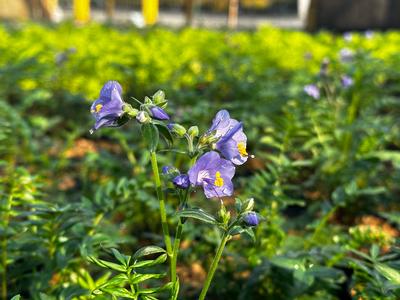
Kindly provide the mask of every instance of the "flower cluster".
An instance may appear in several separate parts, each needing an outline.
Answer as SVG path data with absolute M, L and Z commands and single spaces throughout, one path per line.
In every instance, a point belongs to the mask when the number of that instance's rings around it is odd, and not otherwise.
M 229 113 L 225 110 L 221 110 L 216 115 L 212 122 L 211 127 L 203 137 L 203 141 L 211 141 L 211 146 L 213 150 L 218 150 L 208 152 L 202 155 L 188 172 L 190 182 L 194 186 L 199 186 L 203 187 L 205 194 L 207 198 L 230 196 L 233 194 L 233 188 L 232 179 L 235 173 L 235 165 L 240 165 L 246 162 L 248 158 L 248 154 L 246 148 L 247 138 L 243 131 L 243 127 L 242 123 L 230 117 Z
M 169 287 L 171 294 L 171 299 L 175 299 L 179 293 L 179 283 L 176 272 L 179 249 L 183 226 L 188 218 L 193 218 L 215 226 L 222 232 L 221 240 L 215 257 L 211 266 L 216 266 L 221 257 L 223 249 L 228 241 L 235 235 L 244 234 L 255 240 L 253 228 L 259 224 L 261 218 L 254 210 L 254 199 L 250 198 L 242 202 L 239 198 L 235 198 L 235 212 L 232 216 L 220 198 L 235 194 L 232 180 L 236 171 L 236 167 L 242 165 L 248 160 L 247 145 L 247 137 L 243 130 L 243 123 L 231 118 L 227 110 L 220 110 L 214 118 L 209 129 L 200 136 L 198 126 L 192 126 L 187 129 L 183 126 L 175 122 L 170 122 L 170 117 L 165 110 L 167 103 L 164 92 L 159 91 L 151 97 L 145 97 L 143 102 L 133 98 L 139 105 L 138 110 L 122 100 L 122 89 L 119 83 L 115 81 L 109 81 L 102 87 L 99 98 L 91 105 L 91 112 L 96 120 L 91 133 L 103 127 L 114 127 L 119 126 L 134 118 L 140 125 L 142 135 L 146 142 L 154 178 L 154 183 L 159 204 L 161 224 L 165 245 L 165 250 L 157 246 L 149 246 L 150 252 L 147 254 L 162 253 L 161 258 L 154 260 L 162 263 L 169 257 L 170 282 L 163 287 Z M 169 187 L 164 189 L 160 175 L 157 157 L 160 135 L 164 138 L 169 148 L 163 151 L 171 151 L 186 155 L 190 162 L 187 173 L 181 173 L 176 167 L 166 166 L 162 168 L 164 183 Z M 221 203 L 221 207 L 216 217 L 198 207 L 191 207 L 189 201 L 193 190 L 198 187 L 202 187 L 206 198 L 219 198 Z M 179 204 L 174 215 L 178 219 L 173 245 L 171 241 L 165 202 L 167 193 L 171 193 L 179 199 Z M 211 267 L 207 276 L 206 282 L 198 298 L 204 300 L 216 267 Z M 175 139 L 187 140 L 187 151 L 171 148 Z M 132 295 L 140 295 L 140 291 L 135 287 L 131 289 Z M 117 259 L 121 262 L 122 255 L 118 253 Z M 126 271 L 126 266 L 130 263 L 124 262 L 123 270 Z M 99 264 L 104 265 L 100 260 L 93 260 Z
M 169 121 L 170 117 L 164 110 L 167 105 L 164 92 L 159 91 L 150 98 L 146 97 L 143 103 L 135 99 L 140 105 L 139 109 L 135 109 L 129 104 L 122 100 L 122 89 L 119 83 L 115 81 L 108 81 L 101 90 L 99 98 L 92 104 L 91 111 L 96 121 L 91 133 L 102 127 L 113 127 L 120 126 L 130 119 L 135 119 L 142 125 L 149 124 L 162 125 L 169 131 L 171 135 L 180 138 L 186 137 L 189 144 L 190 154 L 193 158 L 197 158 L 186 174 L 182 174 L 175 167 L 164 167 L 162 172 L 174 185 L 178 189 L 188 189 L 198 187 L 202 187 L 207 198 L 219 198 L 233 195 L 234 187 L 232 182 L 237 166 L 244 164 L 248 160 L 247 145 L 247 137 L 243 130 L 243 123 L 231 118 L 228 110 L 221 110 L 215 116 L 209 129 L 199 137 L 196 147 L 193 146 L 194 139 L 200 134 L 197 126 L 193 126 L 186 130 L 182 125 L 175 123 L 165 124 L 161 121 Z M 249 215 L 246 222 L 251 226 L 258 225 L 253 216 Z
M 95 101 L 93 103 L 90 110 L 95 119 L 95 124 L 90 131 L 92 133 L 102 127 L 116 127 L 121 126 L 127 122 L 131 118 L 135 118 L 139 123 L 143 124 L 151 122 L 152 119 L 159 120 L 169 120 L 169 116 L 164 110 L 167 104 L 164 93 L 160 91 L 153 95 L 152 100 L 146 96 L 145 103 L 141 105 L 139 110 L 132 108 L 132 106 L 122 100 L 122 86 L 116 81 L 109 81 L 105 83 L 100 92 L 99 98 Z

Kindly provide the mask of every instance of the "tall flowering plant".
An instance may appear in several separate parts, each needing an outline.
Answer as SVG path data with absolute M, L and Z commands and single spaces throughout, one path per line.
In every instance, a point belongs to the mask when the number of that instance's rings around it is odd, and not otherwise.
M 254 238 L 253 227 L 258 225 L 260 217 L 254 210 L 254 199 L 248 199 L 243 201 L 236 197 L 235 211 L 231 212 L 226 209 L 223 198 L 234 195 L 234 185 L 233 180 L 236 168 L 245 163 L 249 156 L 246 149 L 247 138 L 242 123 L 230 117 L 228 111 L 222 110 L 216 114 L 209 129 L 200 135 L 197 125 L 187 129 L 179 124 L 171 122 L 171 118 L 166 111 L 168 103 L 163 92 L 159 91 L 151 97 L 146 97 L 143 102 L 135 99 L 136 107 L 123 101 L 121 85 L 115 81 L 108 81 L 101 90 L 99 97 L 91 106 L 91 112 L 95 120 L 91 133 L 104 127 L 118 127 L 131 120 L 136 120 L 141 129 L 142 135 L 149 151 L 155 189 L 159 202 L 159 208 L 165 249 L 155 246 L 149 246 L 139 249 L 133 256 L 126 256 L 113 249 L 114 254 L 122 266 L 93 257 L 89 257 L 95 264 L 122 272 L 93 291 L 98 294 L 104 293 L 136 299 L 158 299 L 153 295 L 169 289 L 170 299 L 177 299 L 179 294 L 179 280 L 176 270 L 183 228 L 189 217 L 218 227 L 221 232 L 221 240 L 218 246 L 199 297 L 204 300 L 226 244 L 237 234 L 247 234 Z M 188 165 L 186 169 L 180 170 L 173 166 L 165 166 L 159 169 L 158 156 L 161 146 L 160 137 L 166 139 L 168 147 L 162 151 L 177 151 L 169 146 L 176 140 L 183 140 L 186 146 L 186 151 L 178 151 L 187 157 Z M 169 283 L 159 288 L 147 289 L 142 282 L 150 278 L 161 278 L 164 274 L 140 274 L 138 270 L 142 267 L 163 263 L 167 259 L 169 263 Z M 216 216 L 200 208 L 190 206 L 190 197 L 196 189 L 203 190 L 205 198 L 220 200 L 221 208 Z M 170 226 L 173 217 L 166 214 L 166 193 L 170 193 L 179 199 L 179 205 L 176 210 L 177 223 L 172 240 Z M 150 254 L 158 254 L 158 259 L 141 262 L 140 258 Z

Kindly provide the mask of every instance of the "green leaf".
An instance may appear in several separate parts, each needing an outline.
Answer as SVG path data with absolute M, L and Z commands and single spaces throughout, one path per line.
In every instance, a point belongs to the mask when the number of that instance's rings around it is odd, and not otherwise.
M 176 213 L 177 216 L 180 217 L 192 218 L 197 219 L 206 223 L 213 224 L 219 224 L 217 220 L 210 214 L 201 209 L 197 208 L 190 208 L 183 210 Z
M 172 282 L 170 282 L 161 287 L 155 288 L 153 288 L 141 290 L 137 293 L 141 294 L 152 294 L 167 290 L 169 290 L 173 289 L 174 283 Z
M 104 283 L 99 286 L 96 287 L 95 290 L 100 290 L 104 288 L 108 288 L 114 286 L 114 287 L 118 287 L 123 286 L 129 282 L 129 279 L 126 274 L 119 274 L 108 280 Z
M 115 248 L 111 248 L 111 250 L 113 253 L 113 254 L 118 261 L 125 266 L 127 266 L 129 265 L 130 257 L 122 254 L 116 249 Z
M 242 208 L 242 202 L 239 198 L 235 198 L 235 207 L 237 212 L 241 212 Z
M 239 234 L 241 234 L 245 229 L 242 227 L 238 225 L 234 226 L 228 231 L 228 234 L 233 236 Z
M 93 256 L 88 256 L 87 259 L 92 262 L 103 268 L 107 268 L 121 272 L 126 272 L 126 270 L 125 266 L 123 266 L 110 262 L 99 259 Z
M 157 148 L 159 140 L 159 133 L 157 127 L 153 124 L 143 124 L 141 128 L 142 132 L 142 134 L 145 140 L 148 147 L 151 152 L 155 152 Z
M 21 297 L 18 293 L 18 295 L 12 297 L 11 300 L 20 300 L 21 298 Z
M 152 265 L 160 264 L 165 262 L 167 258 L 167 254 L 161 254 L 157 259 L 153 260 L 146 260 L 135 263 L 129 268 L 131 269 L 145 267 L 154 266 Z
M 400 285 L 400 273 L 396 270 L 384 264 L 380 263 L 376 263 L 375 265 L 375 269 L 383 276 L 390 281 L 395 284 Z
M 373 244 L 370 250 L 370 253 L 372 260 L 376 260 L 377 256 L 378 258 L 379 252 L 379 246 L 375 244 Z
M 252 228 L 245 228 L 241 234 L 245 234 L 251 238 L 254 243 L 256 240 L 254 232 Z
M 150 279 L 157 279 L 162 278 L 166 276 L 166 273 L 161 273 L 163 274 L 134 274 L 134 275 L 130 283 L 132 284 L 136 284 Z
M 180 287 L 180 285 L 179 278 L 177 278 L 175 283 L 174 284 L 173 289 L 171 293 L 171 300 L 177 300 L 178 298 Z
M 173 137 L 171 133 L 168 129 L 164 123 L 155 123 L 153 120 L 153 123 L 157 128 L 160 134 L 161 134 L 168 146 L 169 147 L 171 147 L 173 144 Z
M 132 256 L 132 260 L 136 260 L 141 257 L 153 254 L 159 253 L 163 253 L 167 252 L 162 248 L 157 246 L 145 246 L 136 251 Z
M 117 297 L 124 297 L 132 299 L 137 299 L 137 297 L 129 291 L 127 289 L 120 287 L 114 287 L 110 288 L 102 288 L 100 291 L 104 292 Z M 92 293 L 96 294 L 102 294 L 97 290 Z

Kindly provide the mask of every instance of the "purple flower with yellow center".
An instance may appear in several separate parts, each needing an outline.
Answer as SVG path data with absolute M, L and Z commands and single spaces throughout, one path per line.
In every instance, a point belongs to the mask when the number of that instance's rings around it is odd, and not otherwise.
M 150 111 L 153 118 L 159 120 L 169 120 L 170 118 L 168 114 L 161 108 L 157 106 L 154 106 L 150 108 Z
M 91 133 L 96 130 L 102 127 L 116 127 L 121 125 L 120 118 L 124 113 L 123 109 L 124 103 L 121 97 L 122 91 L 120 84 L 116 81 L 108 81 L 102 88 L 100 92 L 99 98 L 95 101 L 93 103 L 90 110 L 96 121 L 94 126 L 91 130 Z
M 243 131 L 243 127 L 242 123 L 234 119 L 231 119 L 229 113 L 225 110 L 220 110 L 216 115 L 208 132 L 210 133 L 214 133 L 216 138 L 219 138 L 215 145 L 215 149 L 217 149 L 225 158 L 229 160 L 236 165 L 240 165 L 246 162 L 248 158 L 248 154 L 246 148 L 247 138 Z
M 256 213 L 254 212 L 250 212 L 246 214 L 243 219 L 245 223 L 249 226 L 257 226 L 259 223 L 259 219 Z
M 218 153 L 214 151 L 210 151 L 200 157 L 189 171 L 188 174 L 190 183 L 194 186 L 202 186 L 205 194 L 206 198 L 231 196 L 233 193 L 233 188 L 232 179 L 235 173 L 235 166 L 229 161 L 220 157 Z
M 344 88 L 348 88 L 354 84 L 354 83 L 353 79 L 350 76 L 344 75 L 341 78 L 341 83 L 343 87 Z
M 320 92 L 318 87 L 314 84 L 310 84 L 305 86 L 304 87 L 304 92 L 311 97 L 317 100 L 320 98 Z
M 190 183 L 189 176 L 186 174 L 181 174 L 177 176 L 172 181 L 175 186 L 181 189 L 188 189 L 190 185 Z

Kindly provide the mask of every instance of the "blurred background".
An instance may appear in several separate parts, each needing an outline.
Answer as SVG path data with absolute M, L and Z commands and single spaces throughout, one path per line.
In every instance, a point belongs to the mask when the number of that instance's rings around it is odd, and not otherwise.
M 152 244 L 163 246 L 157 200 L 154 192 L 148 156 L 135 121 L 120 128 L 104 128 L 90 136 L 93 120 L 88 109 L 107 80 L 117 80 L 122 84 L 124 100 L 134 105 L 132 98 L 143 99 L 162 89 L 169 100 L 167 111 L 174 120 L 187 128 L 195 124 L 205 133 L 218 109 L 228 109 L 232 117 L 242 121 L 248 138 L 248 152 L 255 156 L 236 171 L 235 188 L 238 198 L 255 198 L 256 210 L 265 218 L 256 229 L 256 241 L 242 236 L 229 242 L 207 299 L 400 300 L 399 202 L 400 196 L 400 34 L 400 1 L 396 0 L 142 0 L 74 0 L 0 0 L 0 299 L 5 300 L 19 294 L 22 299 L 93 299 L 92 291 L 113 275 L 90 263 L 86 256 L 91 255 L 113 261 L 111 246 L 130 256 L 142 246 Z M 220 237 L 218 231 L 195 221 L 185 223 L 178 269 L 181 285 L 180 299 L 197 299 Z M 218 201 L 204 199 L 200 193 L 194 193 L 190 205 L 203 207 L 212 214 L 218 211 Z M 173 164 L 180 169 L 187 165 L 182 156 L 167 152 L 160 156 L 160 165 Z M 177 199 L 170 197 L 167 208 L 170 217 L 176 209 Z M 225 204 L 232 208 L 235 199 L 226 198 Z M 171 229 L 177 221 L 172 216 Z M 95 299 L 110 299 L 99 295 Z

